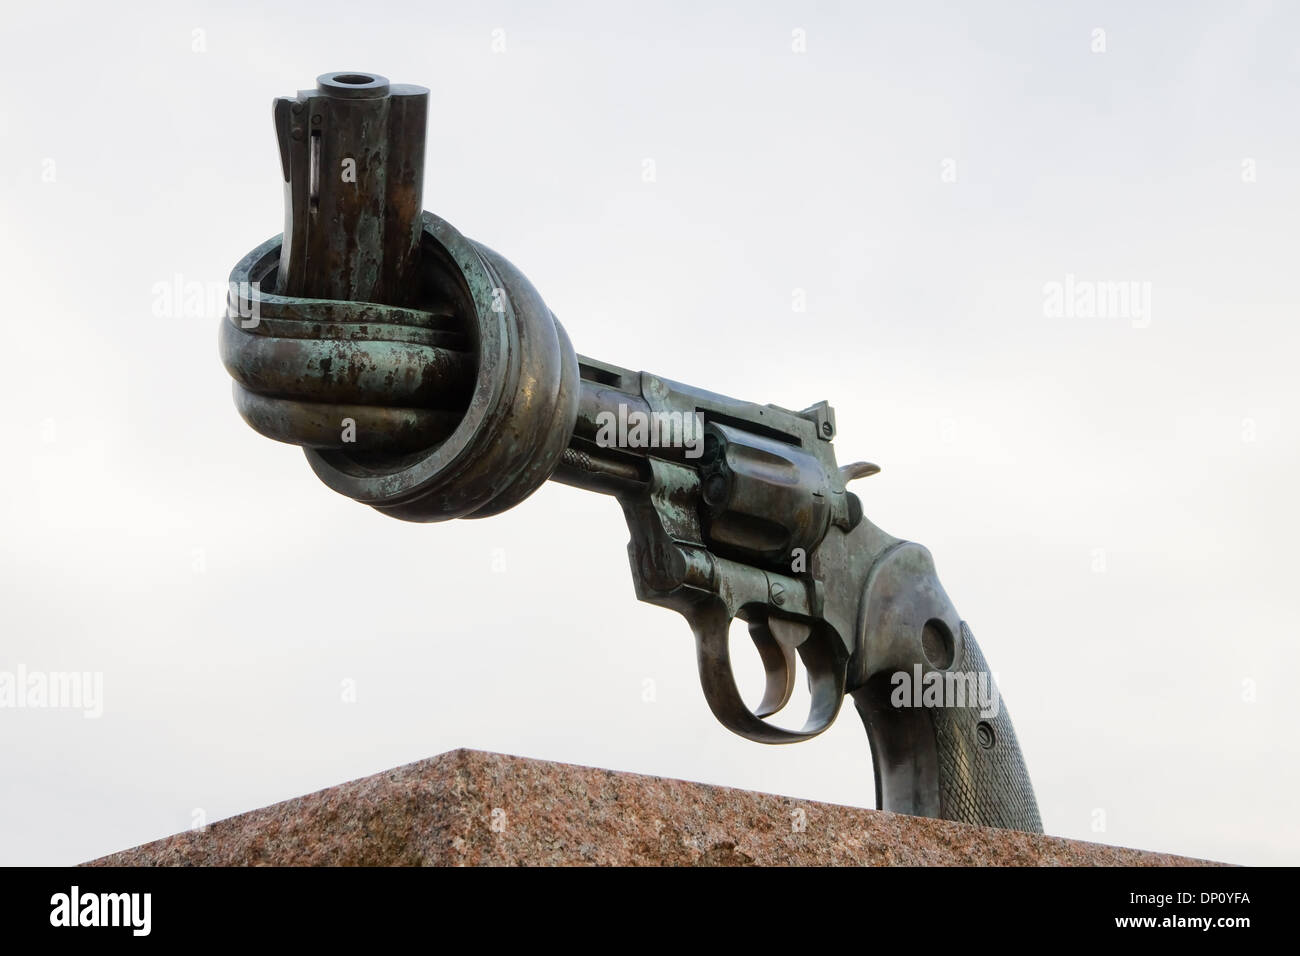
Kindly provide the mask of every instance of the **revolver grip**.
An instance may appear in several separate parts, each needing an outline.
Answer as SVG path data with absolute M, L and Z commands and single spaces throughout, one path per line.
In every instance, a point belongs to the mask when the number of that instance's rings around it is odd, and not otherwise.
M 868 734 L 875 774 L 877 806 L 884 810 L 1029 832 L 1043 832 L 1038 808 L 1015 731 L 984 657 L 968 625 L 959 616 L 937 578 L 929 551 L 917 544 L 901 541 L 876 560 L 867 579 L 860 621 L 860 657 L 849 687 Z
M 871 747 L 878 808 L 891 811 L 1035 833 L 1043 832 L 1036 800 L 1010 716 L 1000 702 L 995 715 L 983 710 L 977 700 L 973 706 L 895 707 L 899 688 L 878 677 L 853 693 L 853 699 L 866 728 Z M 995 687 L 985 659 L 967 624 L 961 622 L 962 654 L 954 669 L 987 681 L 990 688 Z

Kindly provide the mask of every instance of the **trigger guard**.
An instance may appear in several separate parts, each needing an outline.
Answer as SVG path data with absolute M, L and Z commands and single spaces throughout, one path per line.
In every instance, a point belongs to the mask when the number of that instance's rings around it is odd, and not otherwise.
M 773 725 L 749 709 L 740 695 L 731 665 L 729 641 L 732 618 L 721 600 L 711 600 L 696 606 L 688 616 L 696 639 L 698 664 L 702 688 L 711 711 L 722 724 L 734 733 L 754 741 L 773 744 L 793 743 L 807 740 L 825 731 L 835 719 L 844 700 L 847 660 L 836 652 L 837 641 L 808 639 L 797 650 L 808 671 L 812 700 L 807 721 L 800 730 L 791 730 Z

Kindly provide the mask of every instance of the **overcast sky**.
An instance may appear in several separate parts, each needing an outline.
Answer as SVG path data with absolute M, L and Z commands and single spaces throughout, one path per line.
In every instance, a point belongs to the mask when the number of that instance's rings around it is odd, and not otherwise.
M 510 258 L 534 281 L 582 353 L 745 399 L 802 408 L 825 397 L 837 408 L 839 458 L 883 464 L 858 490 L 874 523 L 932 549 L 942 580 L 997 673 L 1051 834 L 1246 863 L 1299 863 L 1296 595 L 1300 132 L 1300 9 L 1283 3 L 821 3 L 709 4 L 313 3 L 22 4 L 8 11 L 1 42 L 9 88 L 0 100 L 0 268 L 4 285 L 3 464 L 0 473 L 0 671 L 102 673 L 104 711 L 0 708 L 0 863 L 69 864 L 461 746 L 869 806 L 874 799 L 867 739 L 851 705 L 822 738 L 783 748 L 733 737 L 711 717 L 698 686 L 691 635 L 680 616 L 635 601 L 626 561 L 627 530 L 615 501 L 553 484 L 501 518 L 421 526 L 394 521 L 325 489 L 295 449 L 260 438 L 237 417 L 216 348 L 217 309 L 168 290 L 221 290 L 235 261 L 282 228 L 281 180 L 269 105 L 332 70 L 367 70 L 432 90 L 425 206 Z M 1120 315 L 1053 308 L 1052 292 L 1126 282 L 1138 293 Z

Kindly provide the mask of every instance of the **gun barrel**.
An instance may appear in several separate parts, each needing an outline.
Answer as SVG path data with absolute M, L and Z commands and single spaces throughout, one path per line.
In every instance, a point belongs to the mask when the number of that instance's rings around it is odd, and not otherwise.
M 276 288 L 280 295 L 413 306 L 421 294 L 419 263 L 428 89 L 417 86 L 392 84 L 378 73 L 334 72 L 321 75 L 314 90 L 299 91 L 297 98 L 281 97 L 274 101 L 273 114 L 280 151 L 285 193 L 285 225 Z

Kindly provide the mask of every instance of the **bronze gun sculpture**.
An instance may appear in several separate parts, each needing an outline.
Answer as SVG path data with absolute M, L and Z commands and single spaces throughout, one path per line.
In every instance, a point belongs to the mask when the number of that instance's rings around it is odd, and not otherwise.
M 846 483 L 879 470 L 867 463 L 836 464 L 834 412 L 825 401 L 799 411 L 744 401 L 577 355 L 565 331 L 524 275 L 504 258 L 421 208 L 428 91 L 364 73 L 331 73 L 319 77 L 316 88 L 273 103 L 285 191 L 285 232 L 254 249 L 235 267 L 219 344 L 240 414 L 260 434 L 304 446 L 309 464 L 326 486 L 393 517 L 422 522 L 488 517 L 518 505 L 548 479 L 616 497 L 631 529 L 629 556 L 637 598 L 682 613 L 694 633 L 702 687 L 713 714 L 733 732 L 765 744 L 803 741 L 827 729 L 850 694 L 867 728 L 880 809 L 1041 833 L 1037 805 L 1013 728 L 976 641 L 939 583 L 929 551 L 878 530 Z M 744 621 L 766 669 L 765 691 L 756 709 L 745 705 L 733 675 L 728 638 L 736 618 Z M 769 721 L 792 698 L 797 656 L 806 669 L 811 706 L 804 726 L 788 730 Z

